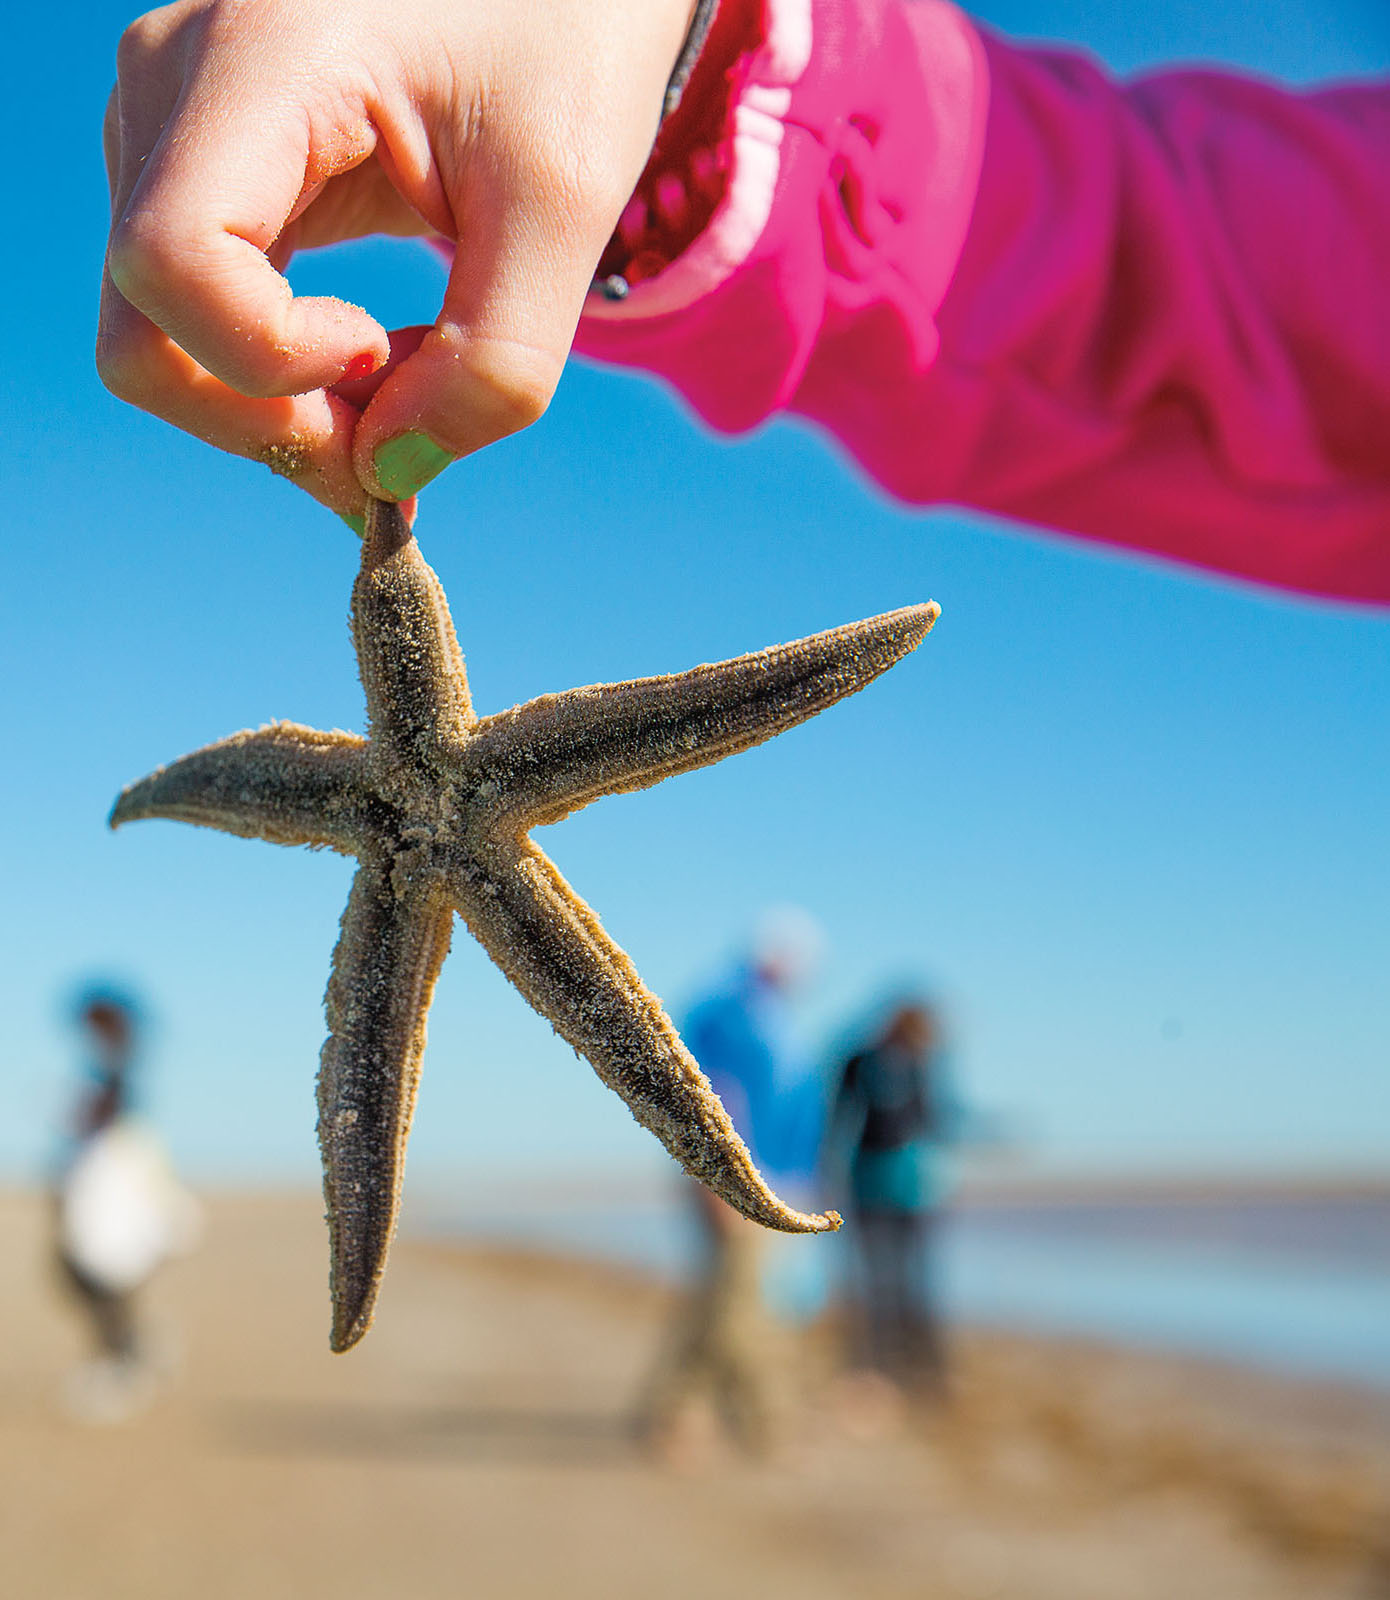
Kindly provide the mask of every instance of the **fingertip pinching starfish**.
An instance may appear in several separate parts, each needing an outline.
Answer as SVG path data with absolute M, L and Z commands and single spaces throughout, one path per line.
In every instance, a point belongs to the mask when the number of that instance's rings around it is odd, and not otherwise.
M 395 1222 L 431 996 L 458 914 L 508 978 L 687 1170 L 748 1217 L 785 1232 L 821 1232 L 839 1227 L 839 1215 L 795 1212 L 773 1194 L 657 998 L 643 985 L 631 962 L 528 834 L 605 795 L 636 790 L 758 744 L 863 687 L 915 648 L 939 615 L 936 605 L 919 605 L 685 673 L 568 690 L 481 719 L 475 714 L 445 595 L 395 504 L 372 502 L 352 602 L 352 626 L 368 711 L 367 737 L 280 722 L 232 736 L 172 763 L 125 790 L 111 812 L 111 826 L 146 817 L 170 818 L 282 844 L 326 846 L 358 859 L 325 998 L 329 1032 L 318 1075 L 319 1132 L 331 1242 L 332 1348 L 350 1349 L 370 1327 Z

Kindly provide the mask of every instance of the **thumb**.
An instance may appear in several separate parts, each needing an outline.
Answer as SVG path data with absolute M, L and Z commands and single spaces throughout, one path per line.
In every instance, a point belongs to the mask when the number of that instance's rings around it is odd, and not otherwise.
M 420 344 L 381 384 L 358 426 L 353 443 L 354 466 L 367 493 L 396 501 L 413 495 L 452 461 L 527 426 L 542 416 L 559 382 L 597 261 L 612 228 L 606 216 L 584 230 L 571 221 L 547 228 L 534 205 L 515 207 L 479 253 L 472 236 L 458 246 L 439 319 Z

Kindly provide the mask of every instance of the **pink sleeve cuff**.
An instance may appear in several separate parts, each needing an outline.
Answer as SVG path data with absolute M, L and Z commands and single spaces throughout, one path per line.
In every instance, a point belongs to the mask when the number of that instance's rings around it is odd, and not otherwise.
M 932 0 L 905 7 L 890 0 L 855 0 L 850 6 L 815 0 L 727 0 L 682 107 L 661 140 L 601 271 L 624 272 L 633 288 L 621 302 L 590 295 L 574 346 L 582 355 L 661 373 L 675 383 L 707 421 L 726 432 L 747 429 L 790 400 L 803 375 L 819 330 L 838 301 L 848 309 L 899 296 L 908 278 L 917 302 L 910 332 L 916 361 L 925 368 L 936 352 L 933 318 L 949 284 L 968 226 L 981 160 L 988 98 L 985 55 L 977 35 L 955 7 Z M 912 195 L 894 193 L 893 174 L 911 180 Z M 924 103 L 920 88 L 929 70 L 935 93 Z

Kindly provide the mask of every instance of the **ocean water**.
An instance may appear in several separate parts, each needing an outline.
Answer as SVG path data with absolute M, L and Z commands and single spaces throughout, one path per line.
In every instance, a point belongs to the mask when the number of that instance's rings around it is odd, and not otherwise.
M 942 1299 L 950 1314 L 972 1321 L 1051 1332 L 1090 1334 L 1121 1342 L 1208 1355 L 1250 1364 L 1390 1388 L 1390 1271 L 1336 1255 L 1235 1248 L 1231 1244 L 1172 1238 L 1069 1234 L 1060 1229 L 1011 1227 L 964 1216 L 944 1232 L 940 1254 Z
M 1343 1196 L 1212 1197 L 1119 1202 L 1087 1201 L 966 1205 L 942 1218 L 930 1251 L 931 1270 L 943 1311 L 952 1320 L 1024 1331 L 1082 1335 L 1390 1389 L 1390 1192 Z M 678 1279 L 696 1241 L 676 1193 L 615 1201 L 577 1193 L 552 1200 L 432 1199 L 411 1218 L 414 1229 L 574 1253 Z M 806 1319 L 825 1306 L 845 1279 L 851 1257 L 843 1235 L 834 1239 L 771 1236 L 770 1295 L 783 1315 Z

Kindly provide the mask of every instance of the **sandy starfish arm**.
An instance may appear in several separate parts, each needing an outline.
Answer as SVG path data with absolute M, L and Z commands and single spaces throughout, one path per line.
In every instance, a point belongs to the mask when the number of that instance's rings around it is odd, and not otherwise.
M 551 823 L 604 794 L 639 789 L 761 743 L 866 686 L 917 646 L 939 616 L 939 607 L 929 604 L 905 608 L 766 650 L 673 675 L 573 690 L 537 699 L 481 722 L 469 743 L 469 755 L 525 827 Z M 518 746 L 524 753 L 523 763 L 512 753 Z
M 451 940 L 452 910 L 432 879 L 400 882 L 403 868 L 374 853 L 361 861 L 343 917 L 326 998 L 329 1036 L 323 1048 L 318 1081 L 319 1134 L 331 1244 L 332 1348 L 340 1352 L 353 1346 L 369 1328 L 398 1212 L 406 1144 L 415 1103 L 430 997 Z
M 760 1175 L 745 1144 L 655 996 L 642 983 L 629 958 L 605 932 L 592 910 L 577 896 L 543 852 L 525 839 L 493 853 L 486 866 L 447 879 L 455 888 L 457 909 L 506 976 L 569 1044 L 586 1056 L 604 1083 L 624 1099 L 637 1120 L 656 1134 L 684 1169 L 747 1216 L 771 1228 L 789 1232 L 823 1232 L 839 1227 L 840 1216 L 798 1213 L 776 1197 Z
M 372 737 L 417 770 L 436 766 L 442 746 L 449 745 L 475 722 L 462 658 L 441 583 L 423 558 L 397 504 L 369 499 L 361 568 L 352 593 L 352 625 Z
M 354 853 L 368 819 L 371 802 L 361 784 L 365 768 L 365 740 L 352 734 L 321 731 L 281 721 L 258 730 L 242 732 L 187 755 L 123 790 L 108 819 L 113 829 L 131 820 L 155 817 L 184 821 L 238 835 L 289 845 L 328 845 L 343 852 Z

